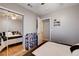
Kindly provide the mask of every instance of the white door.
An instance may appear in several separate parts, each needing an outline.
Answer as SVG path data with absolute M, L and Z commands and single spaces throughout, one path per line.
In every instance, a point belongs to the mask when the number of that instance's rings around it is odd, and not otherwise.
M 38 45 L 42 43 L 43 39 L 43 23 L 42 19 L 38 18 L 38 31 L 37 29 L 38 37 Z

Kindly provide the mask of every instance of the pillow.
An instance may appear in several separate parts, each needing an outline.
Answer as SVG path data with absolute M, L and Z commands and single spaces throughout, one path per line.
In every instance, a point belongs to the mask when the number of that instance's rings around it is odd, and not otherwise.
M 76 44 L 70 47 L 71 53 L 76 50 L 79 49 L 79 43 Z
M 12 34 L 12 32 L 5 32 L 5 36 L 11 36 Z
M 72 56 L 79 56 L 79 49 L 77 49 L 72 52 Z
M 2 36 L 2 33 L 0 33 L 0 36 Z

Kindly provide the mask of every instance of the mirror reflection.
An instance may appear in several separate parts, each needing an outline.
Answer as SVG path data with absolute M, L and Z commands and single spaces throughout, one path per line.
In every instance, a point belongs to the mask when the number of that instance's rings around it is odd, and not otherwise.
M 22 51 L 23 49 L 23 18 L 22 20 L 23 16 L 12 12 L 6 11 L 5 13 L 2 9 L 2 12 L 0 9 L 0 55 L 5 55 L 3 56 L 8 55 L 15 55 Z

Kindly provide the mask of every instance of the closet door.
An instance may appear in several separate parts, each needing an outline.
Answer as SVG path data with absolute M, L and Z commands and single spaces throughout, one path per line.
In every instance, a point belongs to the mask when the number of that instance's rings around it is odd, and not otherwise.
M 9 56 L 14 55 L 18 55 L 24 50 L 23 45 L 23 16 L 12 12 L 8 12 L 9 16 L 8 14 L 8 30 L 7 34 L 8 42 L 7 40 L 8 44 L 8 54 Z
M 5 36 L 5 32 L 9 31 L 8 30 L 7 23 L 8 16 L 7 18 L 8 11 L 5 10 L 0 8 L 0 56 L 7 56 L 8 55 L 8 51 L 7 48 L 8 50 L 7 43 L 7 38 Z

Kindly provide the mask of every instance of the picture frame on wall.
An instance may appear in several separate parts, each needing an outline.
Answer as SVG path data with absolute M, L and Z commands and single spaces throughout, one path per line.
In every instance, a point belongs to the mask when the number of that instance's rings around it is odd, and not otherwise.
M 54 19 L 54 26 L 60 26 L 60 21 L 56 19 Z

